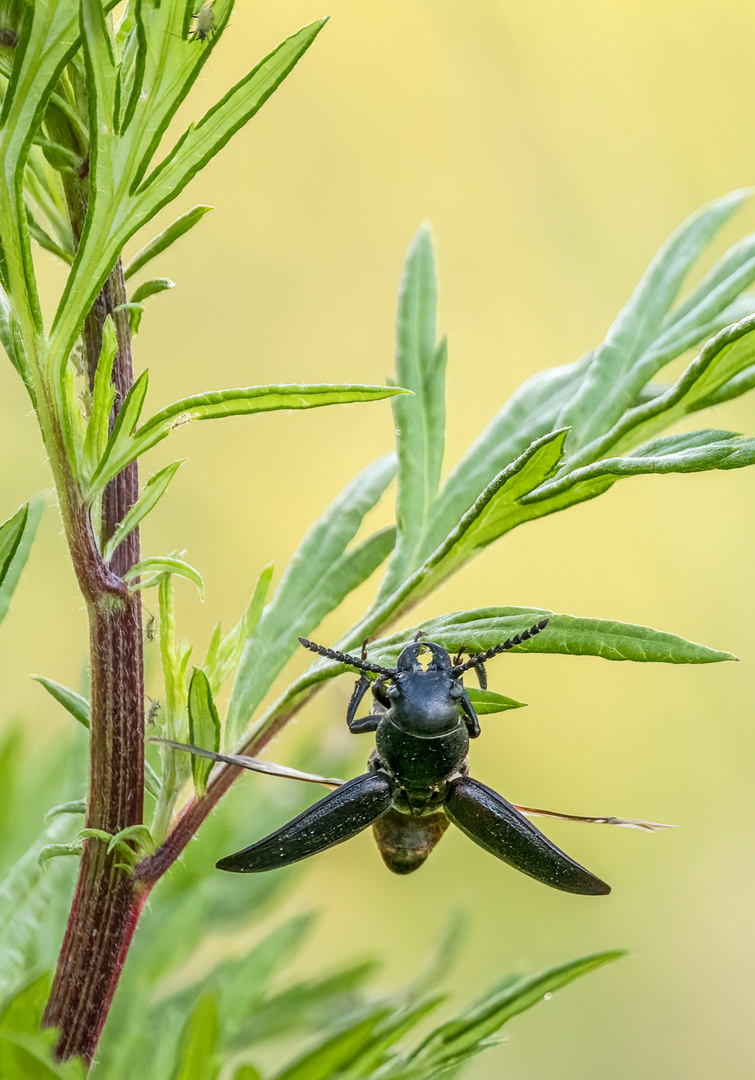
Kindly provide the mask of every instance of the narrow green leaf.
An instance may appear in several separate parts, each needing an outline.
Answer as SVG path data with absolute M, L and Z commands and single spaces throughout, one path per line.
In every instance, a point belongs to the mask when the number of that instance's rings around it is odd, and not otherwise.
M 571 453 L 597 438 L 615 424 L 643 386 L 658 369 L 658 361 L 650 358 L 647 364 L 640 361 L 661 333 L 664 322 L 689 270 L 722 226 L 741 206 L 750 192 L 737 191 L 703 207 L 682 224 L 663 246 L 653 260 L 629 302 L 618 316 L 603 342 L 595 352 L 578 394 L 564 409 L 558 422 L 573 429 L 570 441 Z
M 90 725 L 90 704 L 88 700 L 77 693 L 47 677 L 33 673 L 30 677 L 38 683 L 83 726 L 88 729 Z
M 554 613 L 541 608 L 492 607 L 449 613 L 371 643 L 368 650 L 370 660 L 382 665 L 393 664 L 402 648 L 418 631 L 453 654 L 463 645 L 469 652 L 481 652 L 512 637 L 547 617 L 548 625 L 542 632 L 513 648 L 510 652 L 553 653 L 568 655 L 591 655 L 617 661 L 680 663 L 711 663 L 737 659 L 731 653 L 712 649 L 666 632 L 643 626 L 611 620 L 593 619 Z
M 115 388 L 111 382 L 112 370 L 117 348 L 117 337 L 113 320 L 109 315 L 104 322 L 101 350 L 97 365 L 92 396 L 92 409 L 87 427 L 83 450 L 83 462 L 88 474 L 91 475 L 105 452 L 109 435 L 109 423 L 115 396 Z
M 5 92 L 0 120 L 0 159 L 4 163 L 0 180 L 0 219 L 4 222 L 3 251 L 11 294 L 19 298 L 28 296 L 28 315 L 41 332 L 42 320 L 23 202 L 23 176 L 31 145 L 51 93 L 63 67 L 78 46 L 78 12 L 75 5 L 54 0 L 38 0 L 26 14 L 9 81 Z
M 24 506 L 11 518 L 0 527 L 0 624 L 6 615 L 14 592 L 29 555 L 44 506 L 44 497 L 37 496 Z
M 396 370 L 398 383 L 413 392 L 412 398 L 396 397 L 392 403 L 397 434 L 398 472 L 397 518 L 398 534 L 395 551 L 378 596 L 378 601 L 392 592 L 422 560 L 419 547 L 438 489 L 443 457 L 445 432 L 445 372 L 447 357 L 446 341 L 436 344 L 436 315 L 437 291 L 432 236 L 428 225 L 422 225 L 416 234 L 407 252 L 399 293 L 396 333 Z
M 625 951 L 615 950 L 586 957 L 518 981 L 489 997 L 485 996 L 457 1019 L 445 1023 L 430 1034 L 410 1058 L 410 1065 L 427 1064 L 438 1069 L 464 1060 L 485 1048 L 488 1039 L 512 1018 L 539 1003 L 548 995 L 604 965 L 625 956 Z
M 409 393 L 401 388 L 354 384 L 280 385 L 240 388 L 218 391 L 211 391 L 181 400 L 158 412 L 135 433 L 131 454 L 134 458 L 154 446 L 167 436 L 173 428 L 191 421 L 214 419 L 273 411 L 306 409 L 338 404 L 373 401 Z
M 207 164 L 241 127 L 250 120 L 283 81 L 312 43 L 327 20 L 321 19 L 304 28 L 284 41 L 207 112 L 197 125 L 189 127 L 165 159 L 149 174 L 135 194 L 133 212 L 138 223 L 131 233 L 176 196 L 197 172 Z
M 201 220 L 203 216 L 214 208 L 206 205 L 198 205 L 178 218 L 169 226 L 138 251 L 124 269 L 124 275 L 127 279 L 140 270 L 150 261 L 163 252 Z
M 529 513 L 522 505 L 525 496 L 552 476 L 560 464 L 567 431 L 558 430 L 540 438 L 514 462 L 500 473 L 481 495 L 436 551 L 430 556 L 414 577 L 408 597 L 414 602 L 435 588 L 447 577 L 491 543 L 527 518 Z
M 196 746 L 216 752 L 220 750 L 221 726 L 207 675 L 200 669 L 195 667 L 189 686 L 188 703 L 189 725 L 189 741 Z M 208 777 L 213 765 L 212 761 L 193 755 L 191 761 L 192 773 L 196 792 L 199 796 L 204 793 Z
M 213 637 L 205 664 L 213 694 L 217 694 L 225 681 L 238 667 L 246 641 L 255 630 L 266 602 L 274 569 L 274 563 L 270 561 L 263 569 L 257 582 L 246 612 L 224 640 L 220 640 L 220 623 L 217 628 L 217 640 Z
M 170 279 L 163 277 L 150 279 L 140 284 L 134 291 L 130 299 L 131 303 L 136 304 L 140 304 L 146 299 L 163 291 L 171 290 L 175 287 L 175 283 Z
M 150 478 L 136 502 L 132 505 L 116 528 L 112 536 L 105 545 L 103 552 L 103 561 L 108 562 L 124 539 L 135 529 L 154 508 L 162 497 L 175 474 L 182 464 L 184 460 L 179 460 L 164 468 Z
M 336 1034 L 326 1039 L 317 1047 L 277 1075 L 276 1080 L 331 1080 L 335 1076 L 348 1070 L 349 1065 L 364 1049 L 370 1045 L 381 1022 L 393 1012 L 391 1006 L 374 1006 L 369 1015 L 358 1020 Z
M 206 994 L 201 997 L 186 1022 L 181 1037 L 181 1049 L 171 1080 L 214 1080 L 219 1071 L 217 1052 L 220 1033 L 220 1025 L 217 1006 L 213 995 Z
M 125 398 L 102 457 L 91 479 L 89 487 L 89 496 L 92 500 L 105 486 L 112 479 L 139 455 L 140 451 L 132 452 L 134 441 L 132 436 L 142 410 L 148 386 L 148 371 L 143 371 L 134 382 Z
M 179 559 L 172 557 L 153 556 L 145 558 L 131 568 L 124 576 L 124 580 L 132 583 L 136 577 L 143 577 L 141 581 L 135 584 L 131 584 L 131 588 L 135 590 L 153 586 L 159 583 L 162 578 L 174 575 L 183 577 L 195 584 L 202 600 L 204 596 L 204 588 L 202 576 L 189 564 Z
M 533 442 L 546 435 L 555 427 L 558 416 L 576 393 L 593 355 L 589 355 L 575 363 L 539 372 L 526 381 L 512 396 L 452 470 L 433 508 L 422 544 L 423 553 L 426 558 L 438 547 L 495 477 L 526 451 Z
M 486 715 L 518 708 L 525 707 L 525 703 L 488 690 L 484 690 L 474 687 L 467 687 L 467 693 L 475 710 L 479 716 Z
M 287 567 L 272 601 L 265 609 L 253 634 L 247 639 L 229 707 L 227 726 L 231 739 L 241 732 L 285 663 L 298 648 L 298 637 L 308 635 L 330 611 L 386 557 L 393 539 L 393 533 L 383 530 L 352 551 L 346 551 L 368 511 L 377 503 L 395 474 L 395 459 L 390 456 L 376 461 L 351 481 L 304 537 Z
M 715 469 L 726 470 L 755 464 L 755 438 L 740 437 L 736 433 L 705 430 L 681 436 L 661 437 L 637 449 L 626 457 L 602 460 L 573 471 L 561 478 L 542 485 L 527 498 L 523 499 L 524 504 L 550 513 L 592 498 L 604 492 L 618 479 L 636 475 L 701 472 Z

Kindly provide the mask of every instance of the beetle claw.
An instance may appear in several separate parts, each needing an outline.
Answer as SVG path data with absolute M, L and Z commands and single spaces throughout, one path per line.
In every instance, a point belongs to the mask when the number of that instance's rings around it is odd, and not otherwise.
M 487 851 L 544 884 L 564 891 L 581 894 L 602 895 L 610 893 L 610 886 L 573 860 L 555 845 L 504 798 L 483 784 L 468 777 L 462 777 L 450 782 L 444 805 L 448 817 L 468 836 Z

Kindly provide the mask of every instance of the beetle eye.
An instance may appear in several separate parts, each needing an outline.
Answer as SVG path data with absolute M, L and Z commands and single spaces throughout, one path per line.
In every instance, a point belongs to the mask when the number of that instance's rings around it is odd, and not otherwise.
M 393 698 L 397 698 L 400 694 L 400 690 L 398 686 L 392 684 L 385 687 L 385 692 L 388 697 Z
M 463 693 L 463 688 L 461 684 L 456 682 L 451 685 L 449 692 L 449 696 L 453 699 L 458 699 L 462 697 Z

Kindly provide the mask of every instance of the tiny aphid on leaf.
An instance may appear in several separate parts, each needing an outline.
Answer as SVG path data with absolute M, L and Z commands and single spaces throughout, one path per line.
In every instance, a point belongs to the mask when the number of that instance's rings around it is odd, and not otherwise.
M 194 13 L 194 26 L 188 40 L 198 40 L 202 43 L 216 32 L 216 22 L 212 2 L 203 5 L 199 10 Z
M 547 619 L 462 663 L 461 654 L 452 659 L 446 649 L 434 643 L 415 641 L 402 650 L 394 669 L 368 663 L 364 647 L 361 658 L 331 650 L 300 638 L 302 646 L 327 658 L 357 668 L 361 673 L 347 710 L 347 724 L 352 734 L 374 732 L 377 740 L 365 774 L 346 782 L 305 774 L 297 777 L 338 787 L 284 826 L 247 848 L 218 861 L 218 869 L 240 873 L 261 872 L 292 864 L 348 839 L 371 825 L 384 862 L 394 873 L 405 874 L 415 870 L 423 863 L 452 822 L 485 850 L 546 885 L 573 893 L 598 895 L 610 892 L 610 886 L 565 854 L 529 821 L 525 814 L 620 825 L 652 831 L 665 826 L 656 823 L 610 817 L 581 817 L 517 806 L 468 775 L 468 742 L 481 734 L 477 715 L 461 679 L 466 670 L 475 669 L 481 682 L 486 681 L 484 662 L 544 631 Z M 182 749 L 257 771 L 293 776 L 293 771 L 248 757 L 222 755 L 181 744 Z M 370 714 L 357 719 L 358 708 L 369 687 L 374 699 Z M 430 652 L 431 660 L 424 669 L 418 658 Z M 371 684 L 367 673 L 379 676 Z

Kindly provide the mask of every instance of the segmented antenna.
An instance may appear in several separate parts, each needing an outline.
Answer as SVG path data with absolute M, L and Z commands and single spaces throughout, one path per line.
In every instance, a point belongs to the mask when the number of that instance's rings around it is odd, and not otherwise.
M 464 672 L 483 663 L 498 654 L 514 647 L 529 639 L 544 630 L 550 620 L 546 618 L 521 633 L 516 635 L 502 643 L 492 647 L 484 652 L 473 655 L 466 663 L 452 667 L 451 676 L 456 679 Z
M 391 669 L 368 663 L 363 659 L 331 649 L 326 648 L 304 638 L 298 637 L 300 644 L 307 649 L 323 657 L 343 663 L 365 672 L 369 672 L 381 675 L 396 676 L 396 669 Z

